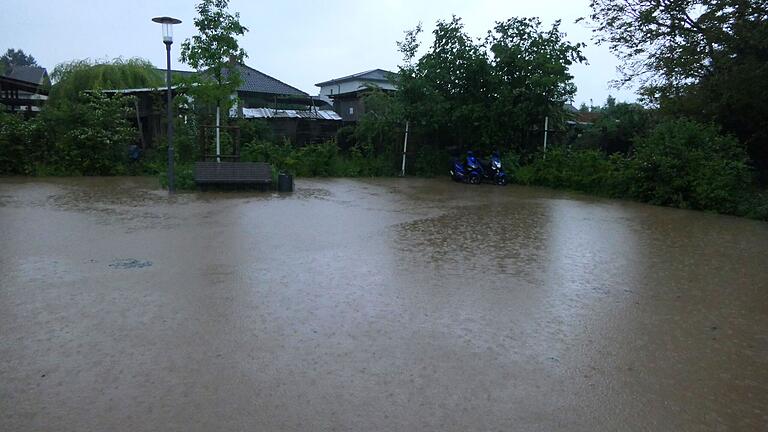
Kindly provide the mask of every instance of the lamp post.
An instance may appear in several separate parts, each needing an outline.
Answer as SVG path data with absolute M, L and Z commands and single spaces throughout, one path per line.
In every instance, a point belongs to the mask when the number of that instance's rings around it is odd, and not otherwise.
M 167 84 L 167 117 L 168 123 L 167 127 L 168 147 L 168 187 L 169 193 L 174 193 L 175 189 L 174 184 L 174 164 L 173 131 L 172 102 L 171 60 L 171 46 L 173 42 L 173 30 L 172 25 L 179 24 L 183 21 L 170 17 L 154 17 L 151 21 L 162 24 L 163 40 L 166 47 L 167 59 L 166 84 Z

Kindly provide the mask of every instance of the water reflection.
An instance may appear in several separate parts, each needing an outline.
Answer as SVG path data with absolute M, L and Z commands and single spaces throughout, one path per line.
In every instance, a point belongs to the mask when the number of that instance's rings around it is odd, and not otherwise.
M 551 292 L 553 298 L 566 298 L 587 300 L 624 293 L 636 287 L 638 276 L 644 274 L 642 249 L 638 247 L 638 232 L 632 228 L 635 222 L 622 206 L 607 206 L 598 204 L 559 200 L 549 200 L 548 205 L 549 224 L 543 272 L 546 276 L 546 285 Z

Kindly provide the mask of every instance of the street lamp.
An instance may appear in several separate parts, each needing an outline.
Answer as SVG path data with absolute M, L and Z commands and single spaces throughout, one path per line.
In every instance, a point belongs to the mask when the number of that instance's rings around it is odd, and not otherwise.
M 167 128 L 168 144 L 168 187 L 169 193 L 174 193 L 174 160 L 173 137 L 172 99 L 171 62 L 171 46 L 173 42 L 173 25 L 183 22 L 178 19 L 170 17 L 154 17 L 151 21 L 162 24 L 163 41 L 166 46 L 167 56 L 167 69 L 166 73 L 167 93 L 167 112 L 168 124 Z

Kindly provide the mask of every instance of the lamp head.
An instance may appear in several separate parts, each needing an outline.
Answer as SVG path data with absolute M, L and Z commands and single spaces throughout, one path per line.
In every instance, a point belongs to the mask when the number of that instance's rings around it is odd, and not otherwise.
M 178 19 L 170 17 L 164 16 L 166 17 L 158 17 L 152 18 L 152 21 L 158 23 L 162 24 L 163 38 L 164 43 L 173 43 L 173 25 L 180 24 L 182 21 Z

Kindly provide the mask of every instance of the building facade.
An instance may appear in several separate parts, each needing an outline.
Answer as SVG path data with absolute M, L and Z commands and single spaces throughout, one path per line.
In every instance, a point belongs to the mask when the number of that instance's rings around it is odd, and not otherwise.
M 7 111 L 15 112 L 20 111 L 30 115 L 38 113 L 47 99 L 48 91 L 50 87 L 50 81 L 46 68 L 35 66 L 14 66 L 4 75 L 0 77 L 0 102 Z
M 356 122 L 365 112 L 363 96 L 374 87 L 386 92 L 395 91 L 396 87 L 393 80 L 394 73 L 381 69 L 376 69 L 326 81 L 316 84 L 320 89 L 319 98 L 332 100 L 334 111 L 346 122 Z

